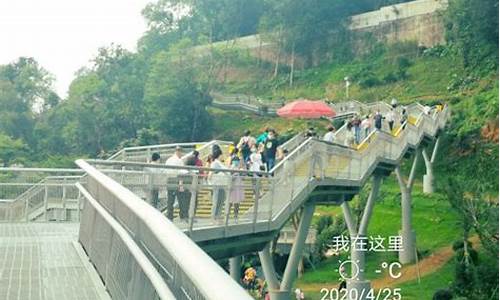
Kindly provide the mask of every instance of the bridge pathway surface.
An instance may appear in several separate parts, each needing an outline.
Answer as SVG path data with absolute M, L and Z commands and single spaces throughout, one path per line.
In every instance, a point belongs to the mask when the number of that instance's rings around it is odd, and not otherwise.
M 5 223 L 0 226 L 0 299 L 11 300 L 19 300 L 80 299 L 104 300 L 110 299 L 95 270 L 90 264 L 86 256 L 77 242 L 79 224 L 73 223 Z

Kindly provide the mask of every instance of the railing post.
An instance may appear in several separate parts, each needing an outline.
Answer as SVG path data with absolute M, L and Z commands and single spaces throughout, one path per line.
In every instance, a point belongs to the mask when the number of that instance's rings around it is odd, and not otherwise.
M 229 174 L 229 183 L 226 189 L 225 190 L 225 210 L 226 214 L 224 223 L 225 229 L 225 236 L 227 232 L 227 227 L 229 222 L 230 212 L 230 195 L 232 187 L 233 182 L 232 178 L 233 179 L 231 174 Z
M 198 190 L 198 184 L 199 174 L 193 174 L 193 178 L 191 188 L 191 195 L 189 211 L 189 229 L 188 231 L 190 235 L 192 232 L 196 210 L 196 205 Z
M 77 214 L 76 216 L 78 223 L 81 219 L 81 199 L 82 195 L 80 190 L 78 188 L 77 205 Z
M 25 221 L 28 222 L 29 222 L 29 198 L 28 196 L 25 200 Z M 11 218 L 10 220 L 12 220 Z M 10 215 L 10 212 L 9 213 Z
M 65 222 L 67 218 L 66 203 L 66 194 L 67 190 L 66 185 L 66 178 L 63 178 L 62 198 L 62 207 L 63 219 Z M 61 219 L 60 221 L 62 221 Z
M 254 206 L 253 214 L 253 218 L 252 223 L 254 233 L 256 229 L 257 218 L 258 216 L 258 209 L 260 197 L 260 186 L 261 184 L 259 179 L 257 179 L 256 182 L 255 187 Z
M 45 221 L 48 221 L 48 187 L 45 183 L 44 185 L 44 207 Z
M 276 183 L 274 179 L 275 178 L 268 178 L 268 179 L 270 186 L 270 191 L 271 195 L 269 213 L 268 225 L 269 231 L 271 228 L 273 213 L 273 208 L 275 192 L 275 187 Z

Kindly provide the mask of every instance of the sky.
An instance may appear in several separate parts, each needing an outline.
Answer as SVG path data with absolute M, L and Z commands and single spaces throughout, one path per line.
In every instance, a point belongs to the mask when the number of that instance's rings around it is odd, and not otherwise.
M 146 25 L 140 13 L 143 8 L 150 0 L 5 0 L 0 0 L 0 64 L 7 64 L 14 61 L 21 56 L 35 57 L 39 64 L 55 76 L 56 80 L 54 86 L 60 96 L 65 97 L 70 83 L 74 77 L 74 73 L 82 67 L 90 65 L 90 61 L 97 53 L 99 47 L 108 46 L 112 43 L 121 45 L 127 49 L 135 51 L 137 41 L 146 29 Z

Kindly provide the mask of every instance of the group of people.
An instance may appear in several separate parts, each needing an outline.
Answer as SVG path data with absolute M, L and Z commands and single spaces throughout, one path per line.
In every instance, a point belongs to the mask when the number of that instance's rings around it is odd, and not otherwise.
M 188 157 L 183 159 L 183 149 L 178 146 L 173 154 L 164 163 L 171 168 L 166 169 L 154 168 L 148 168 L 149 172 L 153 174 L 161 173 L 167 176 L 167 196 L 166 215 L 169 220 L 174 220 L 174 205 L 177 200 L 179 211 L 179 219 L 183 222 L 187 222 L 189 218 L 189 212 L 191 200 L 194 196 L 194 212 L 196 213 L 198 198 L 189 188 L 193 181 L 193 173 L 197 173 L 199 181 L 210 184 L 212 192 L 212 201 L 211 218 L 215 223 L 221 220 L 224 204 L 227 197 L 230 211 L 232 208 L 235 221 L 238 219 L 240 204 L 244 199 L 244 189 L 242 175 L 251 172 L 256 178 L 260 172 L 273 170 L 277 160 L 282 158 L 284 152 L 280 150 L 276 131 L 271 128 L 267 129 L 255 139 L 249 130 L 245 131 L 239 142 L 230 146 L 227 156 L 219 145 L 214 145 L 205 163 L 201 160 L 199 152 L 195 150 Z M 150 197 L 153 207 L 159 208 L 159 187 L 152 184 Z M 161 159 L 160 154 L 155 152 L 151 157 L 151 164 L 160 164 Z M 191 170 L 182 167 L 185 166 L 199 167 Z
M 191 166 L 202 167 L 203 163 L 199 157 L 199 152 L 195 150 L 185 159 L 183 159 L 183 150 L 181 147 L 177 146 L 173 155 L 166 160 L 165 164 L 173 168 L 166 169 L 166 170 L 158 168 L 148 168 L 148 172 L 158 175 L 160 173 L 167 176 L 167 201 L 166 214 L 168 219 L 173 220 L 174 218 L 174 206 L 176 199 L 179 207 L 179 217 L 182 222 L 187 222 L 189 214 L 189 209 L 191 201 L 192 193 L 188 187 L 192 184 L 193 177 L 188 170 L 180 168 L 184 166 Z M 155 208 L 159 208 L 159 188 L 152 183 L 151 193 L 150 197 L 151 203 Z M 161 158 L 159 153 L 156 152 L 151 155 L 151 164 L 160 164 Z M 206 172 L 202 170 L 197 171 L 202 179 Z M 195 210 L 196 208 L 197 202 L 195 202 Z M 155 176 L 151 176 L 152 180 Z
M 408 117 L 408 113 L 406 107 L 399 108 L 393 104 L 390 110 L 383 114 L 378 110 L 371 114 L 368 114 L 362 118 L 358 114 L 354 115 L 352 119 L 348 120 L 346 126 L 347 132 L 344 141 L 344 145 L 350 147 L 360 144 L 362 140 L 367 138 L 373 130 L 381 131 L 383 127 L 383 121 L 385 120 L 391 134 L 396 128 L 395 124 L 398 120 L 403 129 L 405 128 Z

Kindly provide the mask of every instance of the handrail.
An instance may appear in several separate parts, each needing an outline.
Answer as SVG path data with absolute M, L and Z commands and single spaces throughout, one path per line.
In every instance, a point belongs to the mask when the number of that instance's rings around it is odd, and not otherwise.
M 176 170 L 182 170 L 197 171 L 201 170 L 206 171 L 220 172 L 229 173 L 241 174 L 258 175 L 268 175 L 270 172 L 260 171 L 254 171 L 233 169 L 227 168 L 228 169 L 212 168 L 208 167 L 186 166 L 165 165 L 159 164 L 152 164 L 136 162 L 122 161 L 93 160 L 85 160 L 85 161 L 93 164 L 109 166 L 125 166 L 146 168 L 150 168 L 167 170 L 171 169 Z M 120 170 L 116 172 L 124 172 Z M 102 171 L 108 171 L 106 170 L 99 170 Z
M 85 172 L 80 169 L 64 168 L 56 168 L 58 169 L 52 168 L 33 168 L 29 167 L 25 168 L 19 167 L 0 167 L 0 171 L 4 171 L 8 172 L 9 171 L 15 171 L 20 172 L 18 171 L 27 172 L 46 172 L 51 173 L 49 172 L 58 173 L 64 172 L 73 173 L 83 173 Z
M 151 282 L 157 293 L 160 299 L 164 300 L 176 299 L 157 270 L 133 239 L 125 229 L 109 213 L 105 208 L 100 205 L 80 183 L 76 183 L 76 186 L 81 193 L 87 200 L 89 204 L 93 207 L 118 235 L 141 269 Z
M 132 192 L 105 175 L 83 160 L 79 159 L 75 163 L 88 173 L 88 175 L 100 185 L 100 190 L 105 189 L 109 194 L 114 196 L 119 203 L 121 211 L 128 210 L 128 213 L 135 215 L 134 221 L 139 222 L 137 225 L 141 227 L 141 232 L 134 232 L 136 239 L 140 239 L 142 234 L 150 233 L 156 242 L 171 256 L 177 267 L 194 285 L 206 299 L 225 299 L 229 296 L 234 299 L 252 299 L 226 272 L 187 236 L 171 222 L 164 217 L 160 212 L 145 202 Z M 173 291 L 183 288 L 178 286 L 170 287 Z M 125 224 L 123 225 L 133 226 L 133 224 Z M 127 220 L 118 220 L 125 223 Z M 114 215 L 114 210 L 109 212 Z M 177 280 L 173 282 L 180 284 Z
M 288 157 L 292 157 L 300 150 L 308 144 L 313 138 L 314 137 L 310 137 L 303 142 L 290 153 L 282 160 L 271 170 L 268 172 L 272 174 L 274 171 L 283 166 L 283 165 L 288 158 Z

